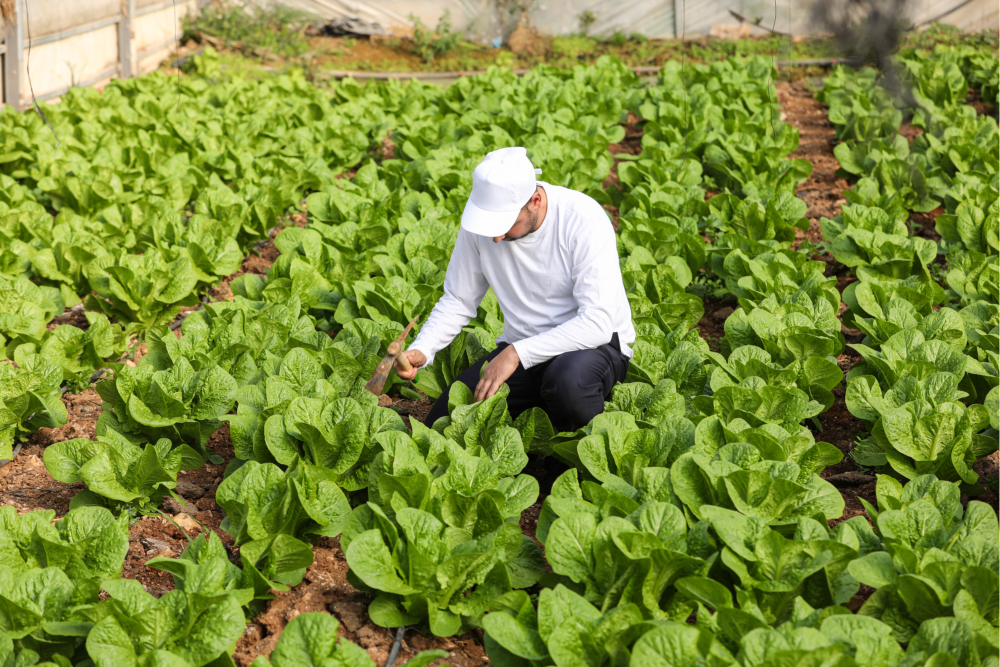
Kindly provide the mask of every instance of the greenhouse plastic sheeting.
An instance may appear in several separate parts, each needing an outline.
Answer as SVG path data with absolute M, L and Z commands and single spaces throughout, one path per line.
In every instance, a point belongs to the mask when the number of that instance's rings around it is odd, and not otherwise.
M 126 5 L 122 0 L 18 0 L 20 22 L 24 49 L 21 55 L 20 80 L 21 105 L 30 104 L 31 94 L 43 100 L 59 95 L 74 85 L 100 85 L 120 74 L 119 31 L 118 22 Z M 155 69 L 176 47 L 176 42 L 182 31 L 181 22 L 188 13 L 198 9 L 200 0 L 177 0 L 171 3 L 160 0 L 136 0 L 132 26 L 132 58 L 139 73 Z M 4 31 L 0 29 L 0 42 L 4 41 Z
M 591 11 L 597 20 L 589 27 L 589 34 L 608 35 L 616 31 L 642 34 L 652 38 L 695 37 L 706 35 L 713 24 L 737 24 L 729 10 L 733 9 L 750 18 L 761 17 L 761 23 L 782 32 L 803 35 L 825 32 L 826 28 L 813 22 L 812 5 L 818 1 L 770 0 L 543 0 L 533 3 L 529 16 L 533 25 L 545 33 L 555 35 L 571 34 L 580 31 L 579 16 L 586 11 Z M 449 11 L 453 27 L 464 31 L 468 38 L 483 42 L 507 37 L 516 25 L 518 17 L 498 10 L 496 0 L 278 0 L 282 5 L 301 10 L 323 19 L 354 17 L 379 23 L 386 29 L 411 25 L 410 14 L 417 16 L 423 24 L 433 27 L 445 11 Z M 975 0 L 941 20 L 968 30 L 997 29 L 998 5 L 996 0 Z M 960 4 L 961 0 L 913 0 L 906 14 L 916 24 L 938 16 Z M 259 4 L 267 4 L 271 0 L 252 0 Z M 754 27 L 754 33 L 763 34 L 763 30 Z

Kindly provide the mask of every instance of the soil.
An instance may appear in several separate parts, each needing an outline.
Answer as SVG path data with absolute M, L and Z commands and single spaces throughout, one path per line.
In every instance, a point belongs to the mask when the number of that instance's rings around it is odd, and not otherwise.
M 967 98 L 966 103 L 974 108 L 978 115 L 991 115 L 996 117 L 997 113 L 997 109 L 995 103 L 983 100 L 979 91 L 970 86 Z
M 734 297 L 728 295 L 720 300 L 709 296 L 703 298 L 705 310 L 705 314 L 698 324 L 699 334 L 703 339 L 707 341 L 711 350 L 718 353 L 721 339 L 725 336 L 724 325 L 725 319 L 735 311 L 739 304 Z
M 851 187 L 849 181 L 836 175 L 839 165 L 833 153 L 835 141 L 833 124 L 828 120 L 826 107 L 813 99 L 810 81 L 798 81 L 793 83 L 781 82 L 777 84 L 777 95 L 787 122 L 800 131 L 799 148 L 788 157 L 807 159 L 814 167 L 810 177 L 800 185 L 796 193 L 808 206 L 806 216 L 810 224 L 809 231 L 797 231 L 797 248 L 804 239 L 816 244 L 822 241 L 818 222 L 822 217 L 831 218 L 839 215 L 841 205 L 846 201 L 841 193 Z
M 911 234 L 936 242 L 940 241 L 941 237 L 936 230 L 935 226 L 937 217 L 945 212 L 941 206 L 925 214 L 915 212 L 911 214 L 909 219 Z M 941 259 L 944 259 L 942 255 Z
M 338 539 L 321 538 L 314 548 L 314 564 L 309 567 L 302 583 L 289 591 L 277 593 L 264 612 L 255 618 L 237 644 L 234 661 L 242 667 L 250 664 L 256 656 L 269 654 L 286 624 L 300 613 L 328 611 L 340 621 L 338 634 L 365 648 L 376 664 L 385 665 L 395 634 L 388 629 L 376 626 L 368 619 L 367 608 L 370 601 L 365 594 L 353 588 L 347 581 L 348 566 Z M 397 664 L 403 664 L 421 650 L 442 649 L 449 651 L 448 664 L 460 667 L 478 667 L 489 664 L 479 634 L 473 633 L 451 638 L 424 637 L 411 629 L 404 637 Z
M 77 327 L 83 330 L 89 329 L 89 322 L 86 318 L 82 302 L 73 307 L 65 310 L 63 314 L 52 319 L 48 324 L 46 328 L 47 331 L 52 331 L 59 326 L 65 324 L 69 324 Z
M 919 127 L 913 126 L 911 120 L 907 119 L 900 125 L 899 134 L 906 138 L 911 145 L 915 138 L 923 134 L 924 130 Z

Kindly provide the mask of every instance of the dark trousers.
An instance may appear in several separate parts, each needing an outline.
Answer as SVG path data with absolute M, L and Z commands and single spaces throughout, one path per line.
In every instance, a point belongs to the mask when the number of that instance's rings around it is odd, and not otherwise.
M 603 412 L 605 400 L 609 398 L 615 384 L 624 381 L 630 359 L 621 353 L 617 332 L 610 343 L 596 348 L 569 352 L 527 369 L 519 365 L 506 382 L 511 390 L 507 398 L 508 410 L 513 418 L 534 407 L 545 409 L 556 431 L 574 431 L 590 422 L 593 417 Z M 509 344 L 501 343 L 495 350 L 469 367 L 456 378 L 456 382 L 462 382 L 474 392 L 479 381 L 482 365 L 498 356 Z M 424 422 L 430 426 L 439 418 L 448 415 L 448 388 L 437 399 Z

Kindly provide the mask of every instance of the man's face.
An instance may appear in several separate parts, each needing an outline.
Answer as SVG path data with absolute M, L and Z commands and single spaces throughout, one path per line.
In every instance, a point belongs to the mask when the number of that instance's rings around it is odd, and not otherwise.
M 537 191 L 523 208 L 520 211 L 515 223 L 507 233 L 501 236 L 493 237 L 495 243 L 502 241 L 516 241 L 536 231 L 540 223 L 539 216 L 541 205 L 541 196 Z

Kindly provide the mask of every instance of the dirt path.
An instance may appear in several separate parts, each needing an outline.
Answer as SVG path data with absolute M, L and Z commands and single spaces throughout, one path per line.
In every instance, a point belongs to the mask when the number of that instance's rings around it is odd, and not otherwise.
M 816 101 L 812 94 L 818 82 L 798 81 L 793 83 L 782 82 L 777 85 L 778 100 L 782 106 L 785 120 L 800 131 L 799 148 L 789 157 L 807 159 L 813 166 L 813 174 L 798 188 L 797 195 L 807 203 L 808 231 L 798 231 L 794 248 L 800 248 L 804 241 L 819 245 L 824 242 L 820 229 L 820 218 L 832 218 L 840 214 L 844 198 L 842 192 L 852 185 L 836 174 L 839 165 L 832 151 L 835 141 L 834 128 L 828 119 L 826 106 Z M 844 401 L 845 385 L 834 388 L 835 404 L 818 418 L 819 429 L 812 423 L 808 424 L 817 439 L 834 445 L 845 455 L 842 462 L 825 470 L 822 474 L 838 487 L 845 501 L 845 512 L 838 522 L 864 513 L 858 498 L 874 503 L 875 477 L 860 470 L 851 456 L 856 435 L 863 431 L 863 423 L 853 417 L 847 409 Z M 844 287 L 855 279 L 846 268 L 836 263 L 832 255 L 818 251 L 813 257 L 827 264 L 826 275 L 838 277 L 838 290 L 842 291 Z M 845 374 L 859 358 L 850 347 L 837 360 Z M 849 343 L 859 343 L 862 337 L 859 331 L 843 328 L 842 332 Z M 841 303 L 841 313 L 847 308 Z

